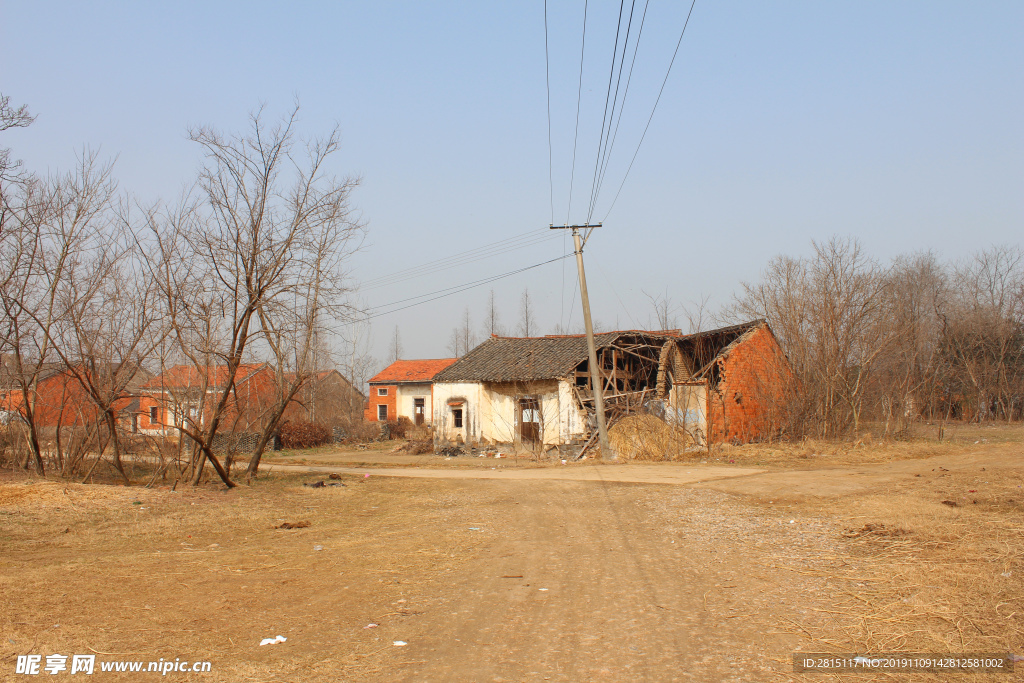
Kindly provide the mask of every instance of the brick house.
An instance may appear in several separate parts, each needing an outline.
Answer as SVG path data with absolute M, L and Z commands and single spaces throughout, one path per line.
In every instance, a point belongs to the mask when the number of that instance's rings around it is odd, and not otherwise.
M 200 425 L 207 423 L 211 417 L 214 404 L 228 379 L 227 366 L 211 366 L 202 370 L 190 365 L 176 365 L 141 385 L 136 428 L 141 433 L 178 435 L 178 430 L 189 422 Z M 309 379 L 285 409 L 282 420 L 314 421 L 326 424 L 342 423 L 363 411 L 365 397 L 335 369 L 318 373 Z M 222 432 L 253 432 L 262 430 L 278 396 L 276 369 L 266 363 L 241 364 L 237 371 L 233 390 L 222 419 Z M 285 379 L 289 381 L 294 377 L 286 374 Z
M 433 412 L 433 398 L 432 389 L 434 376 L 457 361 L 456 358 L 436 359 L 397 360 L 369 380 L 369 394 L 368 403 L 364 416 L 367 421 L 395 421 L 400 417 L 405 417 L 415 424 L 420 425 L 430 423 Z
M 30 398 L 36 426 L 42 428 L 71 427 L 84 427 L 94 424 L 101 419 L 100 411 L 77 374 L 89 377 L 100 386 L 111 386 L 113 381 L 122 381 L 130 375 L 125 387 L 115 394 L 118 398 L 113 403 L 120 428 L 128 429 L 133 423 L 133 415 L 140 386 L 153 375 L 141 367 L 97 364 L 91 372 L 78 365 L 72 369 L 59 364 L 51 364 L 38 374 Z M 12 377 L 5 377 L 4 389 L 0 395 L 0 410 L 12 413 L 25 414 L 24 395 Z M 92 372 L 96 375 L 85 375 Z
M 637 412 L 653 413 L 684 429 L 695 445 L 713 441 L 748 441 L 766 437 L 778 429 L 779 406 L 792 375 L 788 363 L 766 321 L 756 321 L 684 336 L 678 330 L 609 332 L 595 335 L 606 413 L 611 419 Z M 551 335 L 531 338 L 492 337 L 435 376 L 433 388 L 433 424 L 437 443 L 506 444 L 525 447 L 572 446 L 587 442 L 597 427 L 585 335 Z

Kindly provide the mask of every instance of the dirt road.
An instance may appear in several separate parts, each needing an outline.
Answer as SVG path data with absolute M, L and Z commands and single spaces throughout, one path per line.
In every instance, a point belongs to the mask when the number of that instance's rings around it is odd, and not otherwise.
M 89 486 L 8 478 L 0 483 L 0 664 L 0 679 L 10 678 L 17 654 L 122 653 L 105 659 L 203 658 L 214 663 L 211 674 L 176 674 L 177 681 L 750 681 L 821 680 L 792 674 L 793 651 L 901 647 L 961 651 L 1024 650 L 1016 604 L 1022 600 L 1020 448 L 860 467 L 762 472 L 697 465 L 606 465 L 520 469 L 423 469 L 431 476 L 407 476 L 394 469 L 356 468 L 321 488 L 309 488 L 325 471 L 270 476 L 234 490 Z M 261 648 L 260 639 L 281 634 L 287 642 Z M 104 680 L 138 680 L 138 675 L 104 674 Z M 309 524 L 282 530 L 284 521 Z
M 757 592 L 758 583 L 772 580 L 760 554 L 750 554 L 740 545 L 730 548 L 719 541 L 732 535 L 755 543 L 761 524 L 722 507 L 725 497 L 714 493 L 584 482 L 489 481 L 472 492 L 509 512 L 492 516 L 491 506 L 474 522 L 485 541 L 477 556 L 454 576 L 444 592 L 422 601 L 432 617 L 400 631 L 409 644 L 396 659 L 404 681 L 687 681 L 764 680 L 767 672 L 781 664 L 773 659 L 796 646 L 785 634 L 767 632 L 773 598 Z
M 750 468 L 698 465 L 686 467 L 671 462 L 670 466 L 622 464 L 617 465 L 580 464 L 561 467 L 555 466 L 528 468 L 503 467 L 499 466 L 455 469 L 390 467 L 386 468 L 371 468 L 307 465 L 275 465 L 264 468 L 267 473 L 286 473 L 337 474 L 444 479 L 548 480 L 665 484 L 689 484 L 734 477 L 743 477 L 764 472 L 760 469 Z

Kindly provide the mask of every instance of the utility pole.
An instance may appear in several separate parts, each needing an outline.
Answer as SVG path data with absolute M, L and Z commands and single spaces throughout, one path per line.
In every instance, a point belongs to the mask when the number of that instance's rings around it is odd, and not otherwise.
M 608 436 L 603 397 L 603 381 L 598 363 L 592 320 L 582 254 L 582 243 L 579 230 L 601 227 L 601 223 L 589 224 L 581 225 L 570 225 L 559 226 L 549 225 L 550 229 L 571 229 L 573 237 L 587 341 L 588 345 L 589 363 L 595 406 L 601 451 L 603 459 L 615 460 L 616 456 L 612 450 Z

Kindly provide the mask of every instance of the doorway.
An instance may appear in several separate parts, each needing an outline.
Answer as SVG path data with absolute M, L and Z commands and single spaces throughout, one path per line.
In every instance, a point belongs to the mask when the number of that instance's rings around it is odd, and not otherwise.
M 425 421 L 425 398 L 414 398 L 414 421 L 416 426 L 422 426 Z
M 541 420 L 539 399 L 532 397 L 528 397 L 519 399 L 519 436 L 523 446 L 533 448 L 539 445 L 541 438 Z

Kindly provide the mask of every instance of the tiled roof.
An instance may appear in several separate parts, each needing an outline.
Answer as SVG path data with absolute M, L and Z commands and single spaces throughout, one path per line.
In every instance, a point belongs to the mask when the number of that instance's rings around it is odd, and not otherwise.
M 479 345 L 456 363 L 438 375 L 435 381 L 487 381 L 494 382 L 533 381 L 563 377 L 588 357 L 587 341 L 585 335 L 567 335 L 527 338 L 493 337 Z M 676 337 L 671 334 L 630 331 L 595 334 L 595 343 L 598 348 L 605 346 L 624 336 L 637 335 L 659 338 Z
M 493 337 L 484 342 L 435 377 L 435 381 L 446 382 L 475 381 L 499 382 L 534 381 L 564 377 L 588 357 L 586 335 L 567 335 L 525 338 Z M 688 335 L 680 335 L 677 330 L 649 331 L 631 330 L 595 334 L 595 344 L 599 349 L 625 337 L 642 337 L 656 343 L 660 340 L 676 339 L 682 342 L 714 337 L 726 337 L 719 343 L 723 346 L 754 326 L 754 322 Z
M 204 385 L 203 373 L 206 372 L 208 388 L 214 388 L 223 386 L 227 379 L 228 366 L 211 366 L 201 369 L 191 365 L 178 365 L 170 367 L 163 373 L 152 378 L 141 385 L 140 389 L 175 389 L 200 388 Z M 267 365 L 262 363 L 240 364 L 235 379 L 236 384 L 242 381 Z
M 458 359 L 454 358 L 440 359 L 397 360 L 369 380 L 369 384 L 416 382 L 429 382 L 440 372 L 455 363 Z

